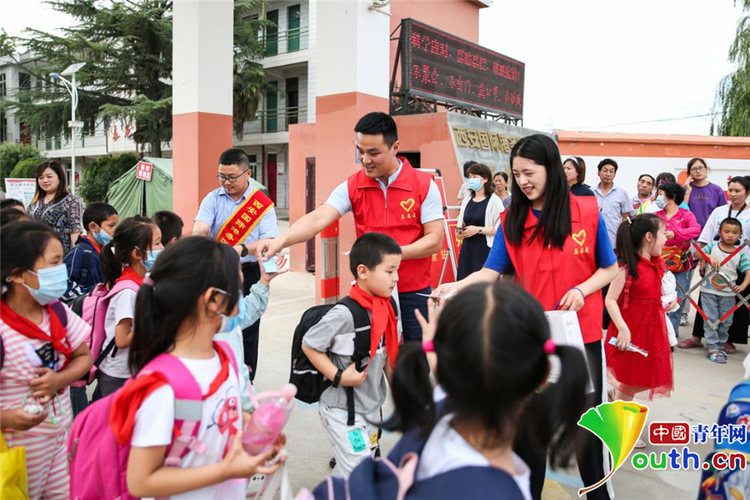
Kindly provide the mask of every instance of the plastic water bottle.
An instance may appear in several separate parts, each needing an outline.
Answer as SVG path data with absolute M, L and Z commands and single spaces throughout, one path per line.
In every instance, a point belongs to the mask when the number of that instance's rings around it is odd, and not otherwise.
M 287 384 L 280 392 L 260 398 L 257 406 L 252 414 L 252 418 L 244 428 L 242 440 L 244 450 L 251 455 L 258 455 L 268 450 L 281 433 L 294 407 L 294 400 L 297 390 L 293 384 Z

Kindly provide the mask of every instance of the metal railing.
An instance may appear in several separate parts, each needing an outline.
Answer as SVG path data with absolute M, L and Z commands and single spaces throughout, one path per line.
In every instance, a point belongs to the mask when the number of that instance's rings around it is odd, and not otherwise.
M 255 119 L 251 121 L 246 122 L 244 126 L 244 134 L 270 133 L 288 131 L 290 125 L 301 123 L 307 123 L 307 107 L 288 107 L 290 108 L 271 110 L 259 111 Z
M 308 49 L 309 45 L 309 30 L 306 28 L 296 28 L 272 34 L 265 34 L 264 39 L 266 48 L 265 53 L 265 57 L 271 57 L 276 55 L 290 53 Z

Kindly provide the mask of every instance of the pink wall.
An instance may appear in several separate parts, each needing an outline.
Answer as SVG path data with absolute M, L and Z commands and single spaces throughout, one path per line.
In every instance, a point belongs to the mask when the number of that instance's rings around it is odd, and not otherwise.
M 306 170 L 306 159 L 316 157 L 316 123 L 311 123 L 291 125 L 289 129 L 289 215 L 290 224 L 306 214 Z M 291 271 L 305 271 L 305 257 L 306 245 L 301 244 L 290 247 Z M 326 200 L 316 197 L 316 206 L 321 205 Z

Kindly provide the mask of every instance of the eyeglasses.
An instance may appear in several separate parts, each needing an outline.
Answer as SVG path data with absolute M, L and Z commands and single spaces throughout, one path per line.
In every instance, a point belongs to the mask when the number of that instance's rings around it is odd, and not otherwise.
M 701 172 L 706 171 L 706 167 L 701 166 L 697 166 L 690 169 L 691 172 Z
M 249 166 L 238 175 L 236 176 L 227 176 L 220 174 L 219 173 L 216 177 L 222 184 L 227 182 L 231 184 L 232 184 L 238 180 L 241 176 L 249 170 Z

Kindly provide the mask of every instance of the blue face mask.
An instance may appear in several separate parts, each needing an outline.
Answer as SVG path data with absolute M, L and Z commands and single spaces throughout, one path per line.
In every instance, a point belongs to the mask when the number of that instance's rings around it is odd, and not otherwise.
M 233 316 L 222 314 L 222 323 L 217 333 L 228 333 L 241 326 L 246 317 L 246 307 L 243 295 L 240 292 L 240 298 L 238 302 L 238 313 Z
M 64 295 L 68 287 L 68 275 L 65 263 L 60 265 L 48 268 L 40 269 L 38 272 L 28 271 L 38 277 L 39 289 L 35 289 L 25 284 L 24 285 L 39 304 L 44 306 L 57 300 Z
M 477 192 L 481 189 L 483 184 L 483 180 L 482 179 L 474 178 L 469 178 L 467 182 L 468 187 L 473 191 Z
M 146 271 L 151 271 L 158 257 L 162 250 L 149 250 L 147 254 L 147 260 L 141 260 L 141 263 Z
M 663 209 L 665 207 L 666 203 L 666 202 L 663 195 L 659 195 L 654 202 L 659 209 Z
M 97 232 L 92 232 L 94 238 L 99 244 L 103 246 L 107 244 L 112 241 L 112 237 L 107 233 L 106 233 L 100 226 L 98 234 Z

